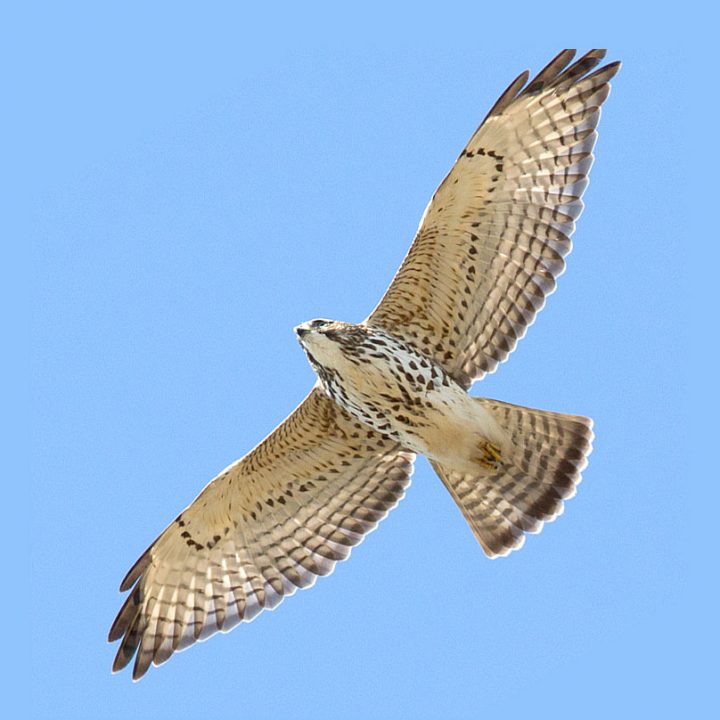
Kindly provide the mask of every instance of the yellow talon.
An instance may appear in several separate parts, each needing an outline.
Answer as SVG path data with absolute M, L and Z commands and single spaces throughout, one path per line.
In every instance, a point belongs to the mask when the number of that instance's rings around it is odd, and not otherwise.
M 478 463 L 489 469 L 496 469 L 499 464 L 502 460 L 502 456 L 500 448 L 496 445 L 488 441 L 484 441 L 479 445 L 482 455 L 477 460 Z

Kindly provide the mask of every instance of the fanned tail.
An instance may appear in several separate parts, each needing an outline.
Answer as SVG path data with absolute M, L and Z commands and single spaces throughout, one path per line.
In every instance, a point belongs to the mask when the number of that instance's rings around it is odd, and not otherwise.
M 503 455 L 493 468 L 478 467 L 478 474 L 470 475 L 432 462 L 433 467 L 457 503 L 483 549 L 489 557 L 503 556 L 522 547 L 526 533 L 538 533 L 545 523 L 555 519 L 563 511 L 563 502 L 574 495 L 592 447 L 592 422 L 589 418 L 533 409 L 492 400 L 477 398 L 504 430 L 511 442 L 510 452 Z

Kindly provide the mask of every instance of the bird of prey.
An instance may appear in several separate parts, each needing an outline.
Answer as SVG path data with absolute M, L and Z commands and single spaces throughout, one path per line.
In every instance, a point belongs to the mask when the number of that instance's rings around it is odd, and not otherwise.
M 298 408 L 252 451 L 220 473 L 160 535 L 127 573 L 119 590 L 130 591 L 110 630 L 109 641 L 121 640 L 112 670 L 122 670 L 135 656 L 133 679 L 195 642 L 248 620 L 332 571 L 402 498 L 410 482 L 415 454 L 425 455 L 454 499 L 485 553 L 491 557 L 506 555 L 561 512 L 564 501 L 573 495 L 591 448 L 592 423 L 588 418 L 532 409 L 467 394 L 470 386 L 505 360 L 535 318 L 564 268 L 593 157 L 601 108 L 620 63 L 598 67 L 606 51 L 592 50 L 573 63 L 574 50 L 563 50 L 531 82 L 524 71 L 504 91 L 464 149 L 425 210 L 411 248 L 382 300 L 362 324 L 313 319 L 296 327 L 298 339 L 319 379 Z

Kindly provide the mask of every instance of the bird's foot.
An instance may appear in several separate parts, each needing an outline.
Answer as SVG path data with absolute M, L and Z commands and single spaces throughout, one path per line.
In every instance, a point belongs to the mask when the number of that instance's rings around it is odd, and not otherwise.
M 486 440 L 484 440 L 479 443 L 478 447 L 480 451 L 480 455 L 473 459 L 484 468 L 494 470 L 498 468 L 502 461 L 502 455 L 500 447 Z

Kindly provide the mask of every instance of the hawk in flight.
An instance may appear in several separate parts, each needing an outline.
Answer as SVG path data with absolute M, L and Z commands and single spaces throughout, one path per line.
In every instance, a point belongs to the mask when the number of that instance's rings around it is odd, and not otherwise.
M 249 620 L 329 572 L 395 507 L 409 485 L 415 454 L 424 454 L 457 504 L 485 553 L 491 557 L 506 555 L 561 512 L 564 500 L 573 495 L 591 448 L 591 420 L 582 417 L 526 408 L 467 394 L 471 385 L 505 360 L 535 318 L 564 268 L 593 157 L 601 106 L 608 96 L 619 62 L 596 68 L 606 52 L 594 49 L 573 63 L 573 50 L 563 50 L 531 82 L 524 71 L 503 92 L 433 196 L 423 216 L 411 248 L 381 302 L 362 324 L 317 320 L 300 324 L 295 331 L 319 380 L 300 406 L 252 451 L 220 473 L 162 533 L 128 572 L 119 589 L 129 593 L 110 630 L 109 641 L 121 640 L 112 670 L 123 669 L 134 657 L 133 679 L 195 642 Z

